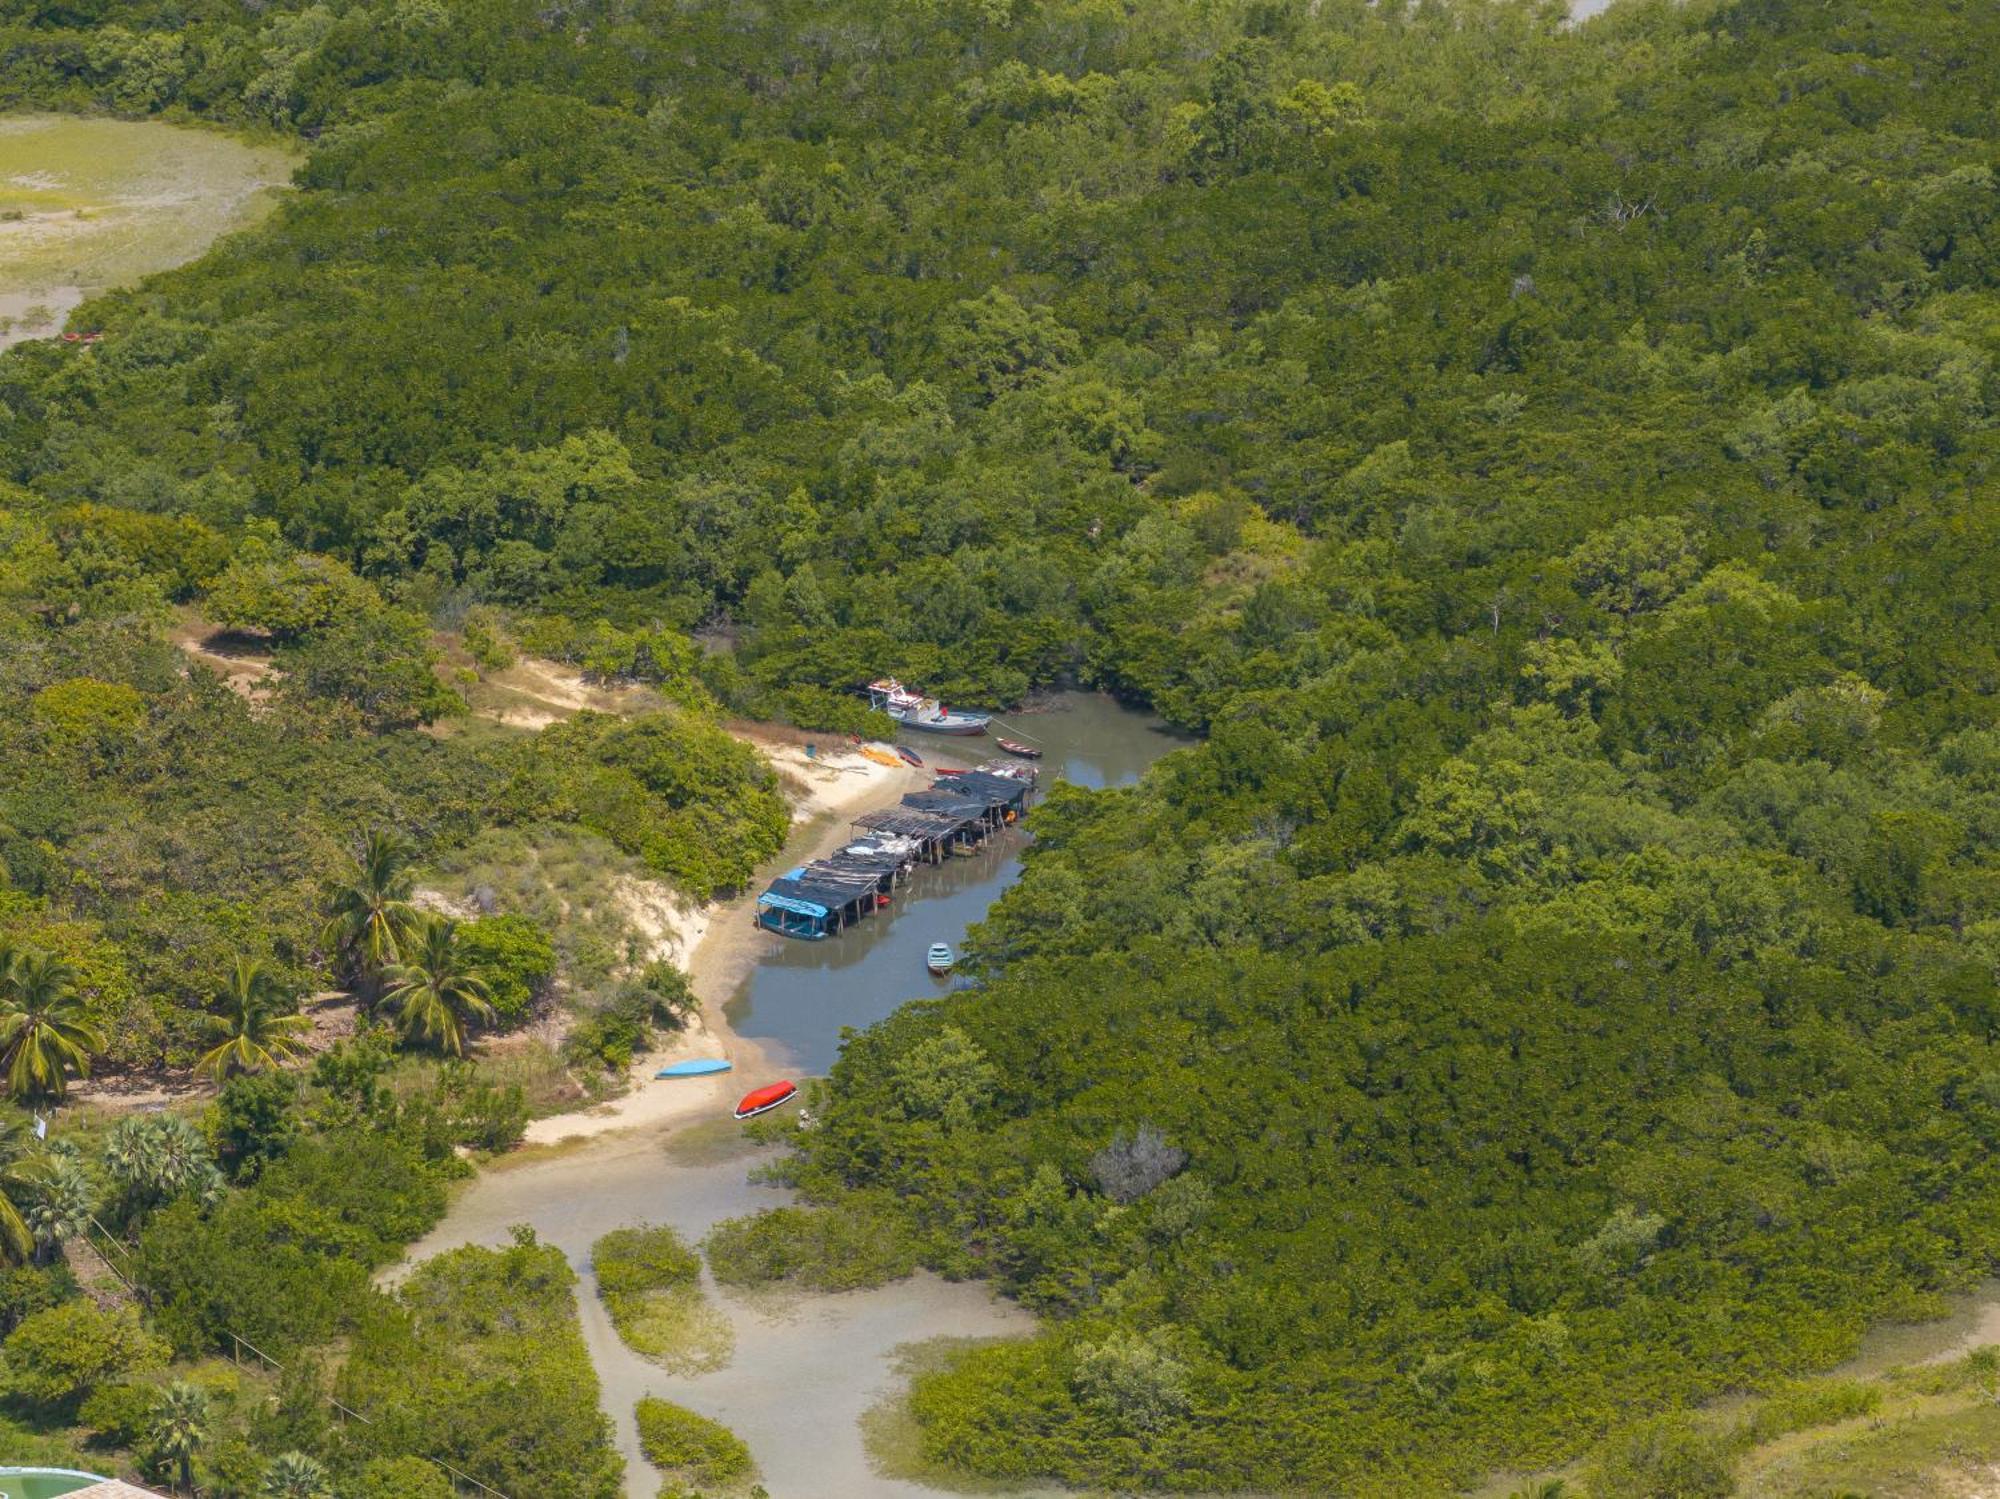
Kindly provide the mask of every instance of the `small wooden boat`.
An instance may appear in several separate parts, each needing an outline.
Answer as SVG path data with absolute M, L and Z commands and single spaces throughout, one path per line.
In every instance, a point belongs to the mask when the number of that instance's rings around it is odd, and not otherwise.
M 675 1062 L 656 1073 L 656 1078 L 664 1079 L 708 1076 L 731 1071 L 732 1065 L 727 1059 L 701 1058 Z
M 996 737 L 995 742 L 1006 753 L 1025 759 L 1041 759 L 1044 753 L 1042 749 L 1014 740 Z
M 781 1080 L 746 1094 L 739 1102 L 734 1111 L 734 1117 L 739 1120 L 745 1120 L 777 1108 L 793 1098 L 797 1091 L 796 1085 L 788 1080 Z
M 941 942 L 930 945 L 926 959 L 927 968 L 932 974 L 942 976 L 951 972 L 955 964 L 955 954 L 949 945 Z
M 932 773 L 938 777 L 956 777 L 967 773 L 963 767 L 949 767 L 939 766 L 933 768 Z
M 908 765 L 918 768 L 922 768 L 924 763 L 920 756 L 910 749 L 904 746 L 899 745 L 895 747 L 897 753 Z

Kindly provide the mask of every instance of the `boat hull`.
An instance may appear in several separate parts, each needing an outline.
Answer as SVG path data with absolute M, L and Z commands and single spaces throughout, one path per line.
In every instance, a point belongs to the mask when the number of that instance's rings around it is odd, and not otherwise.
M 713 1076 L 728 1072 L 732 1069 L 732 1064 L 726 1060 L 716 1059 L 695 1059 L 672 1064 L 656 1073 L 656 1079 L 666 1079 Z
M 985 718 L 974 718 L 952 715 L 943 720 L 926 720 L 908 717 L 899 720 L 901 727 L 914 731 L 944 735 L 967 737 L 985 734 L 989 720 Z
M 734 1117 L 739 1120 L 746 1120 L 771 1111 L 792 1100 L 797 1094 L 797 1087 L 788 1081 L 773 1084 L 753 1091 L 742 1098 L 734 1111 Z

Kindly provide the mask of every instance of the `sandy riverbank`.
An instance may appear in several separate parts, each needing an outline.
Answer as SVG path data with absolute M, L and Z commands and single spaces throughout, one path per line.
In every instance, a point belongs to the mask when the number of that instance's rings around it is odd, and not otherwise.
M 721 1115 L 748 1088 L 765 1079 L 772 1066 L 760 1046 L 730 1030 L 722 1008 L 750 972 L 763 945 L 778 940 L 756 929 L 751 915 L 764 876 L 829 853 L 851 837 L 850 822 L 865 811 L 894 804 L 904 792 L 929 784 L 917 771 L 884 766 L 843 748 L 809 758 L 798 744 L 766 742 L 743 734 L 776 765 L 794 801 L 794 832 L 786 847 L 741 897 L 680 912 L 672 936 L 688 956 L 682 959 L 702 1008 L 699 1016 L 657 1050 L 634 1060 L 627 1094 L 593 1108 L 532 1121 L 523 1143 L 543 1146 L 625 1130 L 655 1130 Z M 733 1062 L 734 1072 L 710 1079 L 657 1080 L 656 1071 L 672 1062 L 698 1056 L 722 1056 Z

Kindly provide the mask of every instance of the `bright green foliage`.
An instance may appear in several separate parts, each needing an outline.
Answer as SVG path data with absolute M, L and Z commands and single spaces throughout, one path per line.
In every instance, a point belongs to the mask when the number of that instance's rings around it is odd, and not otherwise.
M 5 1341 L 7 1380 L 12 1391 L 29 1401 L 43 1406 L 71 1406 L 98 1385 L 118 1377 L 164 1366 L 167 1350 L 161 1342 L 143 1330 L 133 1309 L 106 1311 L 81 1298 L 28 1316 Z
M 33 948 L 15 948 L 0 941 L 0 1069 L 4 1069 L 8 1090 L 18 1100 L 60 1099 L 66 1092 L 70 1074 L 88 1076 L 92 1055 L 104 1049 L 105 1037 L 88 1017 L 87 1007 L 76 987 L 78 970 L 51 953 Z
M 266 1471 L 259 1491 L 260 1499 L 333 1499 L 333 1486 L 326 1468 L 316 1459 L 305 1453 L 291 1451 L 280 1454 Z
M 401 946 L 401 960 L 383 969 L 384 1005 L 393 1013 L 406 1041 L 456 1056 L 462 1054 L 466 1032 L 470 1025 L 492 1019 L 494 1012 L 485 978 L 473 968 L 471 956 L 458 945 L 456 922 L 436 916 L 424 918 Z
M 556 974 L 556 952 L 547 932 L 531 919 L 515 915 L 502 915 L 459 923 L 456 929 L 456 946 L 462 961 L 484 979 L 495 1026 L 506 1030 L 529 1019 Z
M 592 1264 L 600 1292 L 608 1299 L 673 1287 L 698 1282 L 701 1260 L 671 1227 L 644 1226 L 617 1230 L 600 1238 L 592 1248 Z
M 1737 1491 L 1725 1440 L 1683 1415 L 1661 1416 L 1613 1440 L 1590 1481 L 1593 1493 L 1645 1499 L 1726 1499 Z
M 381 607 L 374 589 L 334 557 L 286 553 L 280 543 L 253 538 L 208 587 L 204 607 L 209 617 L 226 626 L 261 631 L 281 641 L 290 641 L 364 617 Z
M 512 793 L 542 813 L 573 820 L 600 833 L 698 897 L 743 883 L 758 864 L 777 851 L 789 826 L 789 813 L 767 765 L 746 745 L 706 721 L 686 713 L 654 713 L 623 721 L 600 714 L 583 713 L 549 728 L 522 747 Z
M 278 976 L 266 964 L 237 957 L 216 995 L 219 1013 L 211 1018 L 210 1033 L 216 1043 L 197 1061 L 196 1070 L 223 1080 L 235 1073 L 251 1073 L 278 1069 L 301 1054 L 311 1021 L 295 1012 L 296 998 L 284 993 Z
M 314 143 L 285 208 L 211 256 L 78 313 L 109 336 L 90 350 L 31 343 L 0 359 L 0 843 L 7 932 L 68 962 L 121 1060 L 191 1059 L 200 991 L 237 951 L 310 969 L 322 890 L 356 828 L 402 827 L 428 860 L 497 824 L 595 830 L 699 894 L 742 883 L 784 832 L 782 802 L 707 715 L 779 708 L 843 729 L 837 695 L 879 671 L 992 705 L 1072 677 L 1146 701 L 1206 738 L 1122 793 L 1050 792 L 1025 874 L 972 943 L 984 981 L 854 1040 L 797 1173 L 811 1195 L 860 1198 L 939 1267 L 988 1276 L 1052 1317 L 1044 1335 L 924 1379 L 915 1405 L 931 1457 L 976 1473 L 1098 1486 L 1421 1494 L 1569 1459 L 1636 1418 L 1834 1363 L 1868 1324 L 1981 1277 L 2000 1252 L 2000 914 L 1994 467 L 2000 444 L 1994 7 L 1933 0 L 1626 2 L 1582 26 L 1526 3 L 1029 3 L 203 4 L 12 6 L 0 21 L 11 98 L 43 105 L 188 112 L 295 129 Z M 391 607 L 448 624 L 475 606 L 518 610 L 517 639 L 604 680 L 651 682 L 676 711 L 479 746 L 410 733 L 419 643 L 316 558 L 338 558 Z M 214 580 L 207 603 L 315 634 L 351 621 L 364 672 L 250 707 L 173 652 L 165 606 Z M 313 1329 L 337 1326 L 273 1202 L 213 1246 L 233 1298 L 254 1240 Z M 80 740 L 42 732 L 34 695 L 84 678 L 136 691 L 144 716 Z M 1714 1462 L 1668 1426 L 1617 1450 L 1634 1482 L 1714 1487 Z M 730 1239 L 745 1265 L 789 1273 L 793 1229 Z M 151 1259 L 177 1327 L 218 1316 Z M 589 1049 L 612 1056 L 637 1030 L 610 1004 Z M 393 686 L 378 734 L 355 740 L 377 676 Z M 145 1230 L 192 1232 L 180 1201 Z
M 737 1485 L 753 1475 L 754 1469 L 748 1447 L 726 1427 L 666 1400 L 648 1397 L 639 1401 L 636 1412 L 642 1449 L 670 1486 L 683 1485 L 696 1490 Z
M 105 749 L 131 733 L 144 717 L 144 699 L 128 684 L 102 682 L 87 678 L 76 678 L 40 689 L 31 700 L 31 709 L 49 733 L 71 741 L 89 742 Z
M 433 1463 L 417 1458 L 404 1457 L 371 1460 L 364 1466 L 352 1484 L 353 1499 L 457 1499 L 450 1478 Z
M 193 1460 L 207 1443 L 211 1434 L 211 1398 L 202 1386 L 176 1379 L 161 1391 L 155 1404 L 149 1432 L 149 1447 L 154 1454 L 174 1466 L 181 1488 L 191 1490 L 193 1485 Z
M 438 659 L 423 621 L 405 610 L 380 609 L 341 619 L 277 655 L 286 692 L 298 695 L 305 709 L 324 712 L 329 708 L 351 710 L 361 727 L 373 733 L 428 724 L 463 709 L 463 702 L 434 674 Z
M 344 954 L 357 973 L 374 976 L 400 960 L 402 948 L 421 922 L 419 914 L 409 899 L 412 886 L 408 845 L 394 833 L 378 830 L 369 833 L 355 861 L 352 875 L 334 890 L 323 938 L 327 946 Z

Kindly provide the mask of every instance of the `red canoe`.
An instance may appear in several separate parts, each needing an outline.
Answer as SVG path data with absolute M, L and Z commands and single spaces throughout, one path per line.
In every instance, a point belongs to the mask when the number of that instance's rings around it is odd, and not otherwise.
M 741 1099 L 734 1112 L 737 1120 L 744 1120 L 774 1109 L 788 1101 L 798 1092 L 795 1084 L 787 1079 L 749 1092 Z

